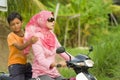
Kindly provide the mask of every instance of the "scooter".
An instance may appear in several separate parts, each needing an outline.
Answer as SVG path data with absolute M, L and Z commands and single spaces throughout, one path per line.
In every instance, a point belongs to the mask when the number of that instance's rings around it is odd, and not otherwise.
M 68 53 L 66 51 L 64 47 L 59 47 L 56 51 L 56 53 L 60 54 L 61 53 L 65 52 L 70 58 L 70 60 L 65 63 L 67 63 L 67 67 L 69 68 L 73 68 L 74 72 L 75 70 L 76 76 L 74 79 L 72 78 L 72 80 L 93 80 L 97 80 L 93 75 L 88 72 L 88 69 L 93 67 L 94 63 L 89 56 L 90 55 L 88 54 L 93 51 L 93 47 L 91 47 L 89 48 L 89 52 L 87 55 L 81 54 L 78 55 L 73 58 L 75 59 L 71 59 L 71 55 Z M 71 79 L 65 79 L 67 80 L 71 80 Z
M 88 69 L 93 67 L 94 63 L 89 56 L 90 52 L 94 51 L 93 50 L 93 47 L 90 47 L 89 49 L 89 53 L 87 54 L 88 55 L 80 54 L 74 57 L 74 59 L 72 59 L 70 54 L 67 52 L 66 51 L 64 47 L 60 47 L 56 50 L 56 54 L 57 52 L 59 54 L 64 52 L 71 58 L 69 59 L 71 60 L 67 61 L 66 62 L 68 68 L 73 68 L 73 70 L 74 70 L 76 74 L 75 78 L 63 79 L 66 80 L 97 80 L 93 75 L 88 72 Z M 10 74 L 6 74 L 2 72 L 1 74 L 0 72 L 0 80 L 10 80 L 9 75 Z M 57 65 L 56 67 L 61 67 L 61 65 Z M 37 80 L 35 79 L 29 79 L 32 80 Z

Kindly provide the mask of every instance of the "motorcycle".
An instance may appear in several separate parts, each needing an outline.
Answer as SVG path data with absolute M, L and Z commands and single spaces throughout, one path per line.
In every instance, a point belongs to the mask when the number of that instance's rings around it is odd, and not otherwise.
M 73 70 L 74 70 L 76 74 L 75 78 L 63 79 L 66 80 L 97 80 L 93 75 L 88 72 L 88 69 L 93 67 L 94 63 L 89 56 L 90 52 L 94 51 L 93 50 L 93 47 L 90 47 L 89 49 L 89 53 L 87 55 L 81 54 L 76 55 L 74 58 L 75 59 L 72 59 L 70 54 L 67 52 L 66 51 L 64 47 L 59 47 L 58 49 L 57 47 L 56 53 L 60 54 L 61 53 L 65 52 L 70 58 L 70 59 L 71 60 L 67 61 L 66 62 L 68 68 L 73 68 Z M 2 72 L 0 74 L 0 80 L 10 80 L 9 75 L 10 74 L 4 74 L 6 73 Z M 59 64 L 55 67 L 61 67 L 61 65 Z M 29 79 L 32 80 L 37 80 L 35 79 Z
M 72 80 L 93 80 L 97 80 L 93 75 L 88 72 L 88 69 L 93 67 L 94 63 L 89 56 L 90 55 L 88 54 L 93 51 L 93 47 L 91 47 L 89 48 L 89 52 L 87 55 L 81 54 L 78 55 L 73 58 L 75 59 L 71 59 L 71 56 L 69 53 L 67 53 L 64 47 L 59 47 L 56 51 L 56 53 L 60 54 L 61 53 L 65 52 L 70 58 L 70 59 L 71 60 L 67 61 L 66 62 L 68 68 L 73 68 L 73 69 L 77 75 L 76 76 L 74 79 L 72 78 Z M 71 79 L 65 79 L 67 80 L 71 80 Z M 60 67 L 60 66 L 61 65 L 57 66 Z

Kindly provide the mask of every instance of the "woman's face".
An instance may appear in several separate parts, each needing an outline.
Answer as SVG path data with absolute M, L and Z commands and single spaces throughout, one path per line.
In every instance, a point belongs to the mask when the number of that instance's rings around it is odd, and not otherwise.
M 55 23 L 53 15 L 52 15 L 47 19 L 47 23 L 46 24 L 48 29 L 50 30 L 54 29 L 54 25 Z

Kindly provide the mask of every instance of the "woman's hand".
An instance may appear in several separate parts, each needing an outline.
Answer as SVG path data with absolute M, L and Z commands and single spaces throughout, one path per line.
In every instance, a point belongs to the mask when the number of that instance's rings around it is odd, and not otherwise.
M 61 67 L 66 67 L 67 65 L 65 61 L 60 61 L 62 62 L 57 63 L 61 65 Z
M 50 65 L 50 69 L 52 69 L 52 68 L 57 66 L 57 64 L 58 63 L 54 62 Z
M 53 67 L 66 67 L 67 65 L 65 61 L 62 61 L 58 63 L 54 62 L 50 65 L 51 70 Z

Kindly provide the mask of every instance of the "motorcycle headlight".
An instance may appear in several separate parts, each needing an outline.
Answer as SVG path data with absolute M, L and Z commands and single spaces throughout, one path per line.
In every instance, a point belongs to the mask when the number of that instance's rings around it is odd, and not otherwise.
M 83 62 L 79 62 L 81 63 L 77 63 L 74 65 L 81 66 L 85 66 L 85 63 Z
M 93 67 L 94 62 L 91 60 L 85 60 L 85 62 L 86 66 L 91 67 Z

